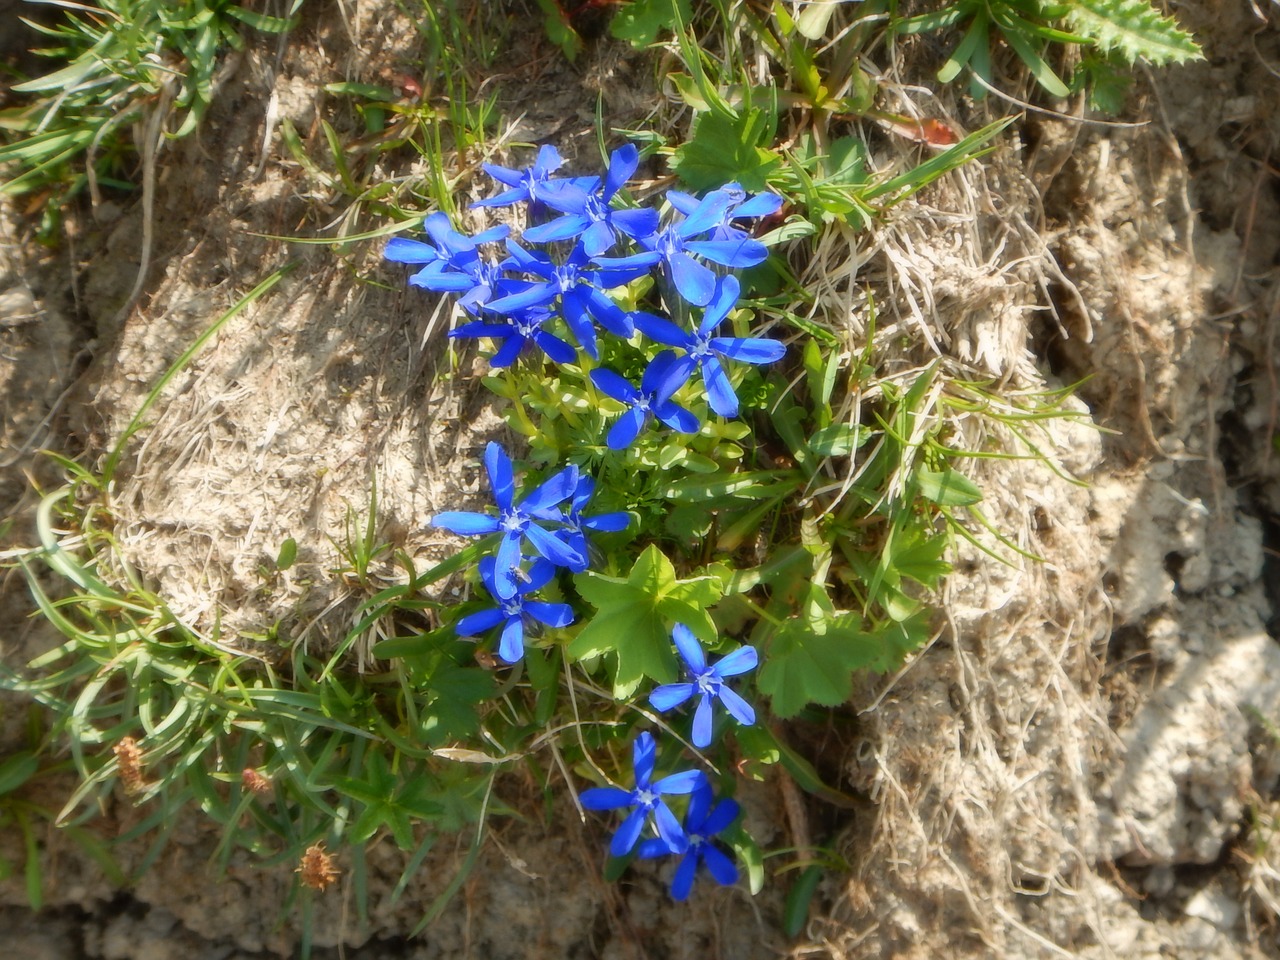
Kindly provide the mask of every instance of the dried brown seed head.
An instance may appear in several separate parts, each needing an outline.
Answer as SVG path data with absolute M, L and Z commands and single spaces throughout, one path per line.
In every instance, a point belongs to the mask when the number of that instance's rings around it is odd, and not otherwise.
M 308 848 L 301 859 L 300 866 L 294 871 L 300 874 L 302 884 L 312 889 L 323 891 L 338 880 L 340 873 L 334 865 L 334 858 L 325 851 L 322 843 L 316 843 Z

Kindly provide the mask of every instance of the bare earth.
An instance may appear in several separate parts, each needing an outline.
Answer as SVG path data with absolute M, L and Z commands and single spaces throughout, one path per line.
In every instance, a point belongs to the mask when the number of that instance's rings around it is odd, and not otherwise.
M 1005 133 L 999 151 L 900 209 L 868 239 L 859 284 L 871 284 L 886 313 L 878 338 L 934 339 L 929 347 L 1022 392 L 1076 383 L 1081 420 L 1052 427 L 1058 472 L 1033 461 L 992 461 L 980 478 L 996 526 L 1049 562 L 1008 565 L 965 546 L 944 595 L 949 629 L 895 677 L 865 679 L 856 696 L 856 738 L 797 729 L 831 780 L 860 799 L 854 812 L 809 806 L 808 830 L 851 862 L 851 875 L 828 874 L 801 940 L 781 936 L 782 892 L 704 891 L 687 906 L 670 903 L 658 871 L 637 870 L 616 887 L 601 881 L 598 824 L 581 824 L 567 803 L 555 822 L 503 823 L 453 907 L 419 939 L 404 938 L 465 850 L 440 845 L 403 900 L 388 905 L 400 862 L 389 844 L 371 852 L 370 924 L 358 924 L 342 884 L 325 894 L 316 916 L 316 957 L 550 957 L 1216 957 L 1280 956 L 1280 491 L 1277 256 L 1280 252 L 1280 37 L 1274 5 L 1207 0 L 1177 10 L 1206 49 L 1204 63 L 1138 76 L 1122 126 L 1030 114 Z M 158 159 L 151 258 L 138 304 L 130 306 L 147 212 L 135 195 L 72 214 L 68 242 L 52 251 L 33 244 L 22 210 L 0 206 L 0 504 L 17 518 L 2 547 L 31 542 L 32 478 L 49 488 L 58 474 L 36 448 L 97 456 L 120 433 L 151 385 L 198 334 L 273 268 L 299 261 L 282 285 L 232 322 L 169 387 L 124 463 L 113 501 L 124 555 L 189 623 L 251 633 L 278 621 L 320 647 L 347 632 L 357 598 L 339 577 L 334 542 L 350 510 L 365 511 L 376 475 L 382 536 L 424 563 L 448 555 L 453 541 L 424 526 L 433 512 L 481 501 L 470 459 L 503 428 L 467 363 L 454 375 L 445 348 L 448 308 L 404 289 L 374 243 L 293 247 L 268 236 L 316 234 L 346 207 L 341 197 L 316 195 L 279 138 L 286 117 L 321 157 L 320 116 L 354 139 L 361 133 L 348 105 L 321 90 L 338 79 L 383 82 L 386 69 L 414 59 L 418 37 L 393 3 L 370 0 L 308 19 L 282 50 L 263 42 L 229 64 L 200 137 L 166 146 Z M 207 860 L 218 838 L 195 818 L 135 888 L 116 891 L 64 837 L 46 837 L 47 907 L 31 915 L 20 875 L 0 882 L 0 928 L 8 955 L 23 960 L 244 960 L 293 955 L 297 919 L 279 911 L 293 876 L 235 860 L 227 880 L 207 882 Z M 575 70 L 546 45 L 494 79 L 509 140 L 553 143 L 592 162 L 597 91 L 618 123 L 645 114 L 648 67 L 606 40 Z M 0 650 L 16 664 L 55 644 L 15 575 L 1 585 Z M 764 782 L 741 798 L 762 845 L 800 846 L 776 785 Z M 266 591 L 259 569 L 289 536 L 299 543 L 299 564 Z M 105 837 L 124 831 L 141 816 L 123 796 L 94 823 Z M 0 750 L 18 741 L 27 707 L 5 698 Z M 938 103 L 970 130 L 1005 106 Z M 808 279 L 836 302 L 848 293 L 817 274 Z M 0 853 L 21 863 L 18 837 L 2 835 Z M 418 173 L 408 158 L 387 177 Z M 937 86 L 927 71 L 903 81 Z

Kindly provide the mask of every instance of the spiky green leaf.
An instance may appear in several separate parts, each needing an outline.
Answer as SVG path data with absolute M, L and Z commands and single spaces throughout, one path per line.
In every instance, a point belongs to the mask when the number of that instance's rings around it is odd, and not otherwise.
M 1130 63 L 1142 60 L 1157 65 L 1183 62 L 1202 58 L 1201 50 L 1190 34 L 1180 28 L 1176 21 L 1161 13 L 1145 0 L 1074 0 L 1065 17 L 1074 32 L 1089 38 L 1101 52 L 1117 54 Z

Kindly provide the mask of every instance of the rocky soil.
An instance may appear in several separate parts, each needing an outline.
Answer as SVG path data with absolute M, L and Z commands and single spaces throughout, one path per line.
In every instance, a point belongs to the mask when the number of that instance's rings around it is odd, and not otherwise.
M 947 614 L 940 637 L 895 676 L 864 680 L 841 733 L 795 729 L 858 809 L 807 808 L 809 838 L 835 847 L 852 869 L 827 875 L 801 939 L 780 935 L 781 896 L 710 890 L 688 907 L 672 904 L 654 870 L 609 887 L 599 877 L 598 838 L 573 815 L 502 826 L 452 909 L 419 939 L 405 936 L 466 849 L 441 850 L 398 904 L 387 895 L 399 871 L 389 850 L 370 855 L 371 918 L 358 923 L 348 887 L 329 890 L 315 916 L 316 957 L 1128 957 L 1280 957 L 1280 394 L 1277 387 L 1280 227 L 1280 13 L 1273 4 L 1187 0 L 1177 12 L 1206 48 L 1204 63 L 1139 75 L 1121 124 L 1031 112 L 1006 134 L 1001 150 L 904 209 L 867 247 L 864 278 L 880 292 L 892 338 L 926 315 L 941 353 L 1020 391 L 1075 385 L 1076 419 L 1055 422 L 1042 439 L 1059 468 L 1032 461 L 992 461 L 981 478 L 995 524 L 1046 563 L 1003 563 L 964 547 L 943 598 Z M 200 138 L 165 146 L 152 211 L 130 196 L 74 213 L 61 247 L 39 248 L 21 208 L 0 207 L 0 501 L 15 521 L 2 546 L 30 543 L 33 485 L 57 482 L 39 447 L 92 456 L 110 445 L 158 376 L 203 329 L 269 270 L 297 259 L 292 275 L 233 322 L 166 391 L 114 494 L 122 550 L 184 618 L 234 631 L 285 617 L 309 625 L 317 644 L 346 630 L 352 595 L 335 577 L 332 536 L 377 480 L 384 536 L 424 562 L 449 549 L 424 523 L 438 508 L 476 496 L 456 466 L 501 429 L 473 377 L 443 377 L 443 314 L 379 278 L 378 245 L 291 248 L 275 239 L 340 215 L 338 197 L 303 194 L 298 167 L 279 143 L 281 119 L 314 133 L 316 118 L 345 119 L 324 83 L 378 79 L 389 65 L 412 61 L 420 39 L 394 4 L 361 1 L 311 19 L 287 46 L 252 48 L 228 67 Z M 297 951 L 297 917 L 281 910 L 292 877 L 239 860 L 217 884 L 206 875 L 216 838 L 193 817 L 158 863 L 128 890 L 117 889 L 61 834 L 42 837 L 46 906 L 31 914 L 20 875 L 0 881 L 0 927 L 11 956 L 36 960 L 263 960 Z M 634 60 L 604 43 L 580 70 L 541 57 L 495 79 L 514 140 L 557 142 L 565 153 L 592 150 L 597 91 L 620 116 L 646 109 Z M 3 581 L 0 639 L 13 665 L 58 642 L 31 611 L 20 576 Z M 744 798 L 760 841 L 792 846 L 796 824 L 775 784 L 764 783 Z M 289 536 L 300 544 L 296 578 L 264 597 L 257 568 Z M 94 822 L 104 837 L 125 831 L 139 816 L 123 796 Z M 1 743 L 18 743 L 28 706 L 6 697 Z M 1007 105 L 955 103 L 955 122 L 972 128 Z M 155 233 L 141 298 L 132 299 L 146 219 Z M 19 839 L 0 834 L 0 855 L 20 864 Z M 54 807 L 72 784 L 43 784 Z M 144 854 L 126 844 L 125 867 Z

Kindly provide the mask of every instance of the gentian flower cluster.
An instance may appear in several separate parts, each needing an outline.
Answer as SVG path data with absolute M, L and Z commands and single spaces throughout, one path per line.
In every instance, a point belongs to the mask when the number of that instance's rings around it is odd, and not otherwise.
M 765 246 L 737 224 L 775 213 L 782 199 L 771 194 L 750 195 L 733 183 L 698 198 L 673 190 L 666 193 L 667 220 L 659 209 L 629 206 L 622 191 L 640 164 L 637 148 L 629 144 L 613 151 L 604 177 L 555 177 L 564 162 L 553 146 L 542 146 L 533 166 L 523 171 L 485 164 L 484 169 L 504 190 L 474 207 L 526 206 L 529 222 L 519 243 L 501 226 L 467 238 L 440 212 L 425 218 L 426 242 L 395 238 L 385 248 L 386 259 L 419 267 L 408 282 L 432 291 L 454 294 L 471 318 L 451 331 L 450 337 L 488 339 L 496 346 L 489 365 L 502 369 L 539 354 L 557 365 L 577 362 L 581 352 L 598 361 L 600 335 L 654 344 L 638 385 L 604 366 L 590 369 L 591 385 L 626 409 L 607 432 L 607 447 L 624 451 L 655 421 L 678 433 L 696 434 L 702 427 L 694 413 L 674 398 L 692 382 L 701 381 L 708 407 L 722 417 L 737 417 L 740 404 L 729 375 L 732 363 L 770 364 L 784 357 L 785 345 L 774 339 L 723 335 L 721 329 L 740 299 L 741 283 L 730 271 L 758 265 L 768 256 Z M 558 568 L 581 573 L 592 561 L 591 532 L 621 531 L 628 525 L 627 513 L 587 514 L 595 481 L 570 465 L 518 496 L 511 460 L 497 443 L 489 443 L 484 458 L 496 512 L 439 512 L 431 524 L 464 536 L 497 536 L 496 550 L 479 563 L 479 576 L 494 605 L 462 617 L 455 626 L 460 637 L 500 630 L 497 655 L 510 665 L 523 657 L 526 634 L 536 623 L 559 628 L 574 622 L 572 607 L 533 596 L 552 581 Z M 737 882 L 738 869 L 713 839 L 738 819 L 739 807 L 732 799 L 717 799 L 705 773 L 690 769 L 654 779 L 658 745 L 650 732 L 640 732 L 633 744 L 634 787 L 598 786 L 580 794 L 585 809 L 629 811 L 609 844 L 613 856 L 677 856 L 671 894 L 680 901 L 688 897 L 701 864 L 720 885 Z M 745 645 L 711 665 L 695 635 L 683 624 L 675 624 L 672 638 L 689 678 L 653 689 L 649 704 L 664 713 L 695 699 L 691 741 L 700 749 L 712 745 L 716 700 L 739 725 L 754 724 L 755 711 L 727 682 L 757 666 L 756 650 Z M 656 275 L 660 314 L 624 308 L 608 293 L 649 274 Z M 688 796 L 683 822 L 666 802 L 672 797 Z M 481 249 L 500 243 L 506 256 L 487 256 Z
M 498 514 L 446 510 L 430 520 L 433 526 L 466 536 L 501 535 L 495 555 L 481 560 L 479 567 L 482 582 L 497 602 L 496 607 L 462 618 L 456 627 L 460 636 L 475 635 L 503 625 L 498 655 L 510 665 L 523 657 L 525 628 L 532 620 L 558 628 L 574 622 L 569 605 L 530 600 L 528 595 L 548 584 L 557 566 L 576 571 L 586 570 L 589 547 L 584 530 L 614 531 L 625 529 L 630 519 L 622 512 L 583 517 L 594 490 L 594 482 L 572 466 L 561 470 L 517 502 L 512 461 L 497 442 L 488 443 L 484 460 Z M 558 505 L 571 500 L 570 513 L 563 513 Z M 526 555 L 525 544 L 532 549 L 533 556 Z
M 772 194 L 748 195 L 738 184 L 729 184 L 699 199 L 675 190 L 666 192 L 667 223 L 658 209 L 625 205 L 622 190 L 639 166 L 639 151 L 630 143 L 612 152 L 605 177 L 556 177 L 564 162 L 553 146 L 542 146 L 533 166 L 523 171 L 485 164 L 484 168 L 505 190 L 475 206 L 495 207 L 525 204 L 530 222 L 518 243 L 502 225 L 469 238 L 455 230 L 442 212 L 430 215 L 423 224 L 430 243 L 395 237 L 385 248 L 385 259 L 421 267 L 408 282 L 432 291 L 457 294 L 459 305 L 474 318 L 450 331 L 452 338 L 488 339 L 496 346 L 489 365 L 501 369 L 537 352 L 556 364 L 573 363 L 581 352 L 598 361 L 600 333 L 630 340 L 638 332 L 658 347 L 638 386 L 610 370 L 592 370 L 595 388 L 628 408 L 610 428 L 606 441 L 610 449 L 623 450 L 653 421 L 682 434 L 700 430 L 698 419 L 672 398 L 695 376 L 702 381 L 710 410 L 723 417 L 736 417 L 740 406 L 726 368 L 733 363 L 769 364 L 782 358 L 786 347 L 773 338 L 721 336 L 719 330 L 739 300 L 741 287 L 736 277 L 723 271 L 757 266 L 767 258 L 767 248 L 736 224 L 770 215 L 781 206 L 781 198 Z M 649 274 L 656 275 L 667 315 L 624 310 L 608 293 Z M 501 242 L 506 256 L 483 256 L 480 248 Z M 671 314 L 698 321 L 688 329 L 673 320 Z

